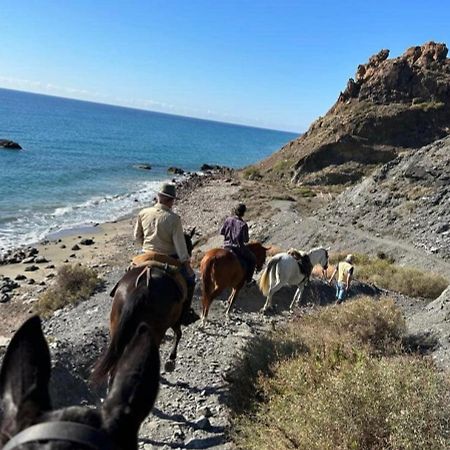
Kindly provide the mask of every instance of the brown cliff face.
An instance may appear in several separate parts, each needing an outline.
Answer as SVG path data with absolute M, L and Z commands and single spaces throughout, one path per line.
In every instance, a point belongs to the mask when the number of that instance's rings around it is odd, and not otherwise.
M 359 66 L 354 79 L 350 79 L 345 90 L 341 92 L 337 101 L 324 117 L 317 119 L 305 134 L 289 144 L 260 164 L 261 172 L 268 177 L 288 179 L 295 183 L 308 184 L 343 184 L 356 181 L 379 165 L 396 157 L 399 151 L 407 149 L 413 150 L 450 134 L 450 61 L 447 57 L 448 50 L 445 44 L 430 42 L 421 46 L 411 48 L 398 58 L 388 59 L 389 51 L 384 49 L 370 58 L 368 63 Z

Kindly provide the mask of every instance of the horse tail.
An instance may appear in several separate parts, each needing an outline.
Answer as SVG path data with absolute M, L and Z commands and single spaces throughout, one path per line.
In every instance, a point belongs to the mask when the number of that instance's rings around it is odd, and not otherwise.
M 269 292 L 270 284 L 270 276 L 272 272 L 274 265 L 278 262 L 279 258 L 277 257 L 272 257 L 269 261 L 261 276 L 259 280 L 259 287 L 261 291 L 266 297 Z
M 96 385 L 101 384 L 109 374 L 114 374 L 117 365 L 128 343 L 130 342 L 134 335 L 143 315 L 140 310 L 143 305 L 144 292 L 136 296 L 129 296 L 124 303 L 121 311 L 120 316 L 116 330 L 112 333 L 110 342 L 107 348 L 96 364 L 90 377 L 91 381 Z
M 215 288 L 214 276 L 215 268 L 215 261 L 216 259 L 214 255 L 210 258 L 204 258 L 201 263 L 200 270 L 202 274 L 202 289 L 204 297 L 208 296 Z

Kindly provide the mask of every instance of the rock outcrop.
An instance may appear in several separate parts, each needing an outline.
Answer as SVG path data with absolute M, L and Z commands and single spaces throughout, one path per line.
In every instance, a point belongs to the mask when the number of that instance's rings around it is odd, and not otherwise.
M 0 148 L 9 149 L 19 150 L 23 148 L 17 143 L 13 141 L 4 139 L 0 139 Z
M 343 184 L 356 181 L 379 165 L 395 159 L 400 151 L 417 149 L 449 134 L 450 130 L 450 61 L 447 57 L 447 48 L 445 44 L 430 42 L 421 46 L 410 48 L 401 56 L 389 60 L 389 50 L 383 50 L 370 58 L 368 63 L 359 66 L 354 79 L 350 79 L 345 90 L 340 93 L 337 101 L 324 117 L 317 119 L 306 133 L 261 163 L 259 168 L 263 175 L 275 178 L 283 177 L 300 184 Z
M 430 303 L 422 310 L 407 320 L 407 324 L 410 332 L 418 334 L 427 335 L 434 337 L 438 340 L 438 344 L 432 356 L 434 361 L 441 367 L 450 371 L 450 323 L 449 319 L 450 315 L 450 285 L 437 299 Z

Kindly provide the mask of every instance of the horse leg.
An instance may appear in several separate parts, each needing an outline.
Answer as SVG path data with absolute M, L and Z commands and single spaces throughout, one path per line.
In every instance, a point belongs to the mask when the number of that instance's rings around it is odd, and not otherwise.
M 278 281 L 275 284 L 269 288 L 269 292 L 265 303 L 262 309 L 263 313 L 272 307 L 272 300 L 273 296 L 277 291 L 281 289 L 282 285 L 282 283 Z
M 234 301 L 237 296 L 238 291 L 239 293 L 240 288 L 233 288 L 230 296 L 228 299 L 227 303 L 228 305 L 225 313 L 227 317 L 229 316 L 229 312 Z
M 168 359 L 165 364 L 165 371 L 168 372 L 172 372 L 175 368 L 177 352 L 177 348 L 182 335 L 181 327 L 180 324 L 178 324 L 172 327 L 173 332 L 174 330 L 174 340 L 171 352 Z
M 300 301 L 305 285 L 305 280 L 303 280 L 298 286 L 298 287 L 295 293 L 292 301 L 290 305 L 290 310 L 292 310 L 295 303 Z
M 201 328 L 203 328 L 206 323 L 207 318 L 209 311 L 209 309 L 214 298 L 215 298 L 220 294 L 221 290 L 218 288 L 212 291 L 209 295 L 203 295 L 202 300 L 202 307 L 203 305 L 202 311 L 201 324 Z

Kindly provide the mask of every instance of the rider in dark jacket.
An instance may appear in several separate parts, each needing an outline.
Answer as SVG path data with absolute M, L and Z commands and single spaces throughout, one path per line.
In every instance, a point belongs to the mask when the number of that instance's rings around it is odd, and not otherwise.
M 251 282 L 254 272 L 256 264 L 256 260 L 255 256 L 245 245 L 249 240 L 248 226 L 243 217 L 246 211 L 246 207 L 245 204 L 239 203 L 234 209 L 232 215 L 226 219 L 219 233 L 224 236 L 224 248 L 227 248 L 231 250 L 241 259 L 246 263 L 247 269 L 247 282 Z

